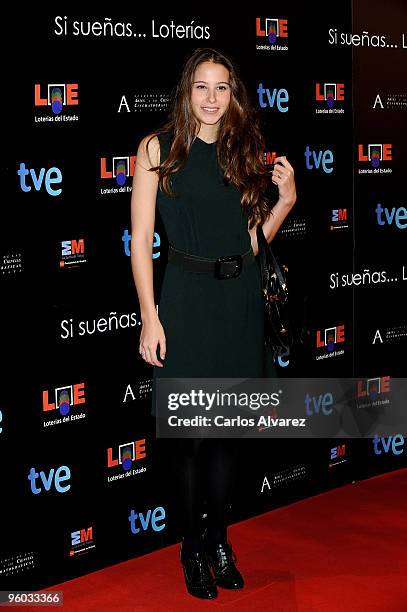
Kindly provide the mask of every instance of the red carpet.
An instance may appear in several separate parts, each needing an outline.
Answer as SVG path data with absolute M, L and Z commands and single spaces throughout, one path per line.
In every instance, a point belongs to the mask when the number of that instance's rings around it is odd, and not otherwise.
M 167 611 L 196 610 L 214 608 L 237 611 L 264 610 L 283 612 L 350 612 L 405 612 L 407 608 L 407 499 L 406 488 L 407 468 L 342 487 L 272 511 L 230 527 L 229 536 L 237 555 L 237 564 L 247 583 L 243 590 L 234 592 L 219 589 L 219 595 L 215 600 L 202 601 L 192 597 L 186 592 L 182 570 L 178 560 L 179 544 L 50 588 L 63 590 L 67 610 Z

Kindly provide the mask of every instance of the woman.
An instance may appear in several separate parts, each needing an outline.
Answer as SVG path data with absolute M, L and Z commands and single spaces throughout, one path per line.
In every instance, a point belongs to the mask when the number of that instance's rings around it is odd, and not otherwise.
M 153 366 L 153 391 L 152 414 L 155 414 L 155 382 L 160 377 L 188 378 L 213 377 L 238 378 L 273 376 L 276 372 L 264 346 L 264 326 L 259 267 L 255 258 L 257 253 L 256 224 L 261 223 L 268 242 L 272 240 L 296 201 L 296 194 L 293 168 L 285 157 L 278 157 L 272 174 L 264 167 L 263 156 L 265 145 L 259 127 L 257 111 L 251 107 L 245 88 L 229 58 L 211 48 L 198 48 L 186 61 L 173 97 L 169 120 L 160 130 L 143 138 L 138 147 L 133 184 L 131 209 L 132 223 L 131 260 L 140 306 L 142 325 L 139 350 L 144 361 Z M 243 577 L 235 565 L 236 557 L 227 538 L 227 506 L 232 490 L 235 445 L 231 439 L 177 439 L 181 500 L 180 521 L 184 536 L 179 550 L 187 591 L 198 598 L 214 598 L 218 587 L 243 588 Z M 168 261 L 162 285 L 158 313 L 155 306 L 153 283 L 152 245 L 156 204 L 163 220 L 169 244 Z M 271 205 L 265 195 L 271 177 L 279 192 L 279 198 L 271 213 Z M 200 523 L 201 503 L 206 498 L 208 523 L 204 535 Z M 220 259 L 232 255 L 230 262 Z

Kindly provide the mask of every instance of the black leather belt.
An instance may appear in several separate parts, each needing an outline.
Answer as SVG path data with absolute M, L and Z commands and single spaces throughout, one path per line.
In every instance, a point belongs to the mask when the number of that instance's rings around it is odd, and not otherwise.
M 251 247 L 246 253 L 220 257 L 214 259 L 210 259 L 191 254 L 177 249 L 169 245 L 168 254 L 168 261 L 182 266 L 187 270 L 195 272 L 211 273 L 218 279 L 225 279 L 238 277 L 241 272 L 243 266 L 249 265 L 255 262 L 255 256 Z

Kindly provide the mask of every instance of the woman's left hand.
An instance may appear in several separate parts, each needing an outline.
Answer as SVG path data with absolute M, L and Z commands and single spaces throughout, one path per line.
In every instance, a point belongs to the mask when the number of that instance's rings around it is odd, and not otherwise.
M 279 192 L 279 200 L 290 205 L 294 204 L 297 198 L 294 175 L 294 169 L 285 156 L 279 156 L 274 159 L 274 169 L 272 172 L 272 182 L 278 186 Z

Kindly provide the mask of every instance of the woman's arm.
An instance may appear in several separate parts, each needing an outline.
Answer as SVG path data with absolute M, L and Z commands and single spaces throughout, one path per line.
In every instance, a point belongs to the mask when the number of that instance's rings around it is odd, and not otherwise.
M 131 266 L 140 306 L 141 319 L 148 336 L 142 332 L 140 347 L 146 350 L 145 360 L 151 364 L 162 366 L 156 356 L 157 341 L 160 345 L 163 338 L 162 328 L 156 310 L 154 294 L 152 248 L 155 219 L 156 198 L 158 187 L 158 172 L 149 172 L 148 168 L 160 164 L 160 147 L 158 138 L 154 136 L 149 145 L 150 160 L 146 148 L 146 144 L 150 134 L 140 141 L 137 153 L 132 185 L 131 206 Z M 161 345 L 161 358 L 163 358 L 163 345 Z
M 266 221 L 262 224 L 263 232 L 269 244 L 272 241 L 282 224 L 294 205 L 297 198 L 294 175 L 294 169 L 285 156 L 275 157 L 275 164 L 273 172 L 271 173 L 273 183 L 279 186 L 279 198 L 272 210 L 273 214 L 269 214 Z M 251 238 L 251 242 L 254 255 L 258 255 L 258 248 L 256 232 L 256 224 L 252 229 L 248 229 Z
M 291 210 L 295 202 L 290 203 L 283 200 L 280 198 L 272 209 L 273 214 L 270 213 L 267 219 L 263 225 L 263 232 L 269 244 L 272 241 L 287 216 Z M 254 255 L 258 255 L 258 248 L 256 230 L 256 224 L 252 229 L 248 229 L 251 238 L 251 242 Z

